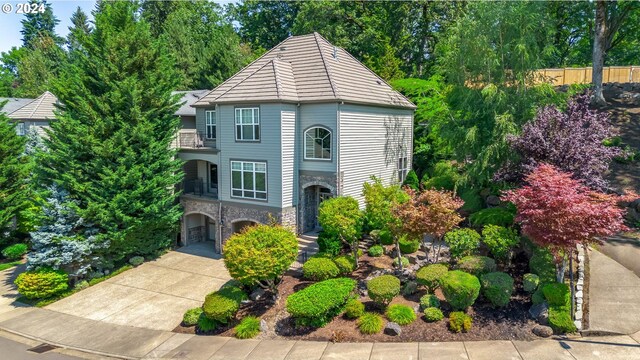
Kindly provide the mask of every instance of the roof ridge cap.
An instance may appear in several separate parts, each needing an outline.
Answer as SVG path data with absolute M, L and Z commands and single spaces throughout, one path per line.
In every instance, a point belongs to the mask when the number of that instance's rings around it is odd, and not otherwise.
M 30 118 L 33 118 L 33 116 L 42 103 L 44 99 L 45 95 L 47 95 L 47 93 L 52 94 L 47 91 L 46 91 L 35 100 L 39 100 L 38 104 L 34 107 L 30 114 Z
M 318 48 L 322 62 L 324 67 L 335 98 L 338 99 L 340 98 L 338 89 L 333 79 L 331 71 L 325 59 L 322 49 L 318 40 L 319 37 L 326 41 L 329 44 L 333 45 L 325 39 L 318 33 L 314 31 L 314 39 Z
M 274 77 L 276 88 L 276 95 L 279 100 L 282 100 L 281 93 L 281 83 L 279 79 L 278 71 L 277 66 L 278 59 L 274 57 L 271 61 L 274 73 Z

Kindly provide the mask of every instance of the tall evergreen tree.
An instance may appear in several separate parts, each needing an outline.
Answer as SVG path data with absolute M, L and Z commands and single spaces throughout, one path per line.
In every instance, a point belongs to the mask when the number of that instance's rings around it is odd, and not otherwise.
M 21 22 L 23 28 L 21 30 L 23 45 L 28 47 L 32 46 L 34 41 L 40 37 L 45 36 L 51 38 L 58 44 L 62 42 L 62 40 L 55 32 L 55 26 L 60 22 L 53 13 L 51 6 L 46 0 L 41 1 L 37 0 L 31 0 L 29 4 L 40 4 L 44 6 L 44 12 L 38 12 L 40 11 L 26 13 L 24 18 Z
M 11 228 L 13 222 L 26 202 L 28 195 L 28 188 L 26 180 L 29 171 L 27 158 L 24 153 L 26 138 L 17 135 L 15 126 L 4 113 L 0 113 L 0 238 L 2 238 L 4 233 Z
M 73 25 L 69 27 L 69 33 L 67 37 L 67 45 L 70 52 L 80 48 L 82 43 L 90 33 L 92 30 L 91 26 L 90 26 L 87 14 L 78 6 L 76 10 L 71 17 L 71 21 Z
M 47 90 L 51 90 L 51 83 L 58 75 L 61 66 L 65 61 L 66 58 L 64 50 L 57 44 L 53 38 L 43 35 L 33 40 L 31 47 L 27 48 L 27 52 L 20 60 L 17 66 L 18 74 L 18 87 L 15 91 L 16 95 L 23 97 L 37 97 Z
M 70 199 L 77 201 L 77 213 L 88 223 L 92 223 L 98 230 L 97 239 L 109 244 L 105 261 L 116 261 L 133 254 L 146 255 L 169 245 L 175 234 L 181 214 L 173 188 L 181 179 L 181 163 L 170 146 L 180 123 L 174 115 L 180 99 L 170 94 L 177 84 L 178 78 L 166 48 L 152 36 L 149 24 L 139 17 L 139 4 L 129 1 L 113 2 L 103 2 L 95 13 L 95 30 L 89 35 L 83 50 L 74 52 L 72 63 L 66 67 L 55 87 L 56 94 L 64 105 L 57 121 L 52 122 L 50 137 L 45 141 L 49 151 L 42 155 L 42 168 L 46 180 L 60 186 L 69 192 Z

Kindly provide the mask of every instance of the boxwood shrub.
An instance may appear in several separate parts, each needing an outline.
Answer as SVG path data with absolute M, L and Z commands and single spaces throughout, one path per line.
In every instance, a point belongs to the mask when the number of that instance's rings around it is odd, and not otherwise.
M 449 251 L 452 259 L 458 259 L 465 256 L 472 255 L 479 246 L 481 237 L 477 231 L 469 228 L 461 228 L 448 232 L 444 238 L 449 247 Z
M 384 229 L 380 231 L 379 235 L 380 243 L 383 245 L 392 245 L 394 242 L 393 235 L 390 230 L 386 229 Z
M 241 289 L 235 286 L 226 286 L 215 292 L 208 294 L 205 298 L 203 309 L 204 314 L 210 319 L 225 324 L 237 314 L 240 304 L 242 301 L 248 299 L 246 293 Z
M 303 273 L 303 277 L 310 280 L 320 281 L 336 277 L 340 274 L 340 270 L 337 265 L 332 259 L 324 257 L 310 257 L 304 264 L 302 268 Z
M 339 270 L 339 274 L 342 275 L 348 275 L 352 273 L 356 268 L 356 264 L 355 260 L 353 256 L 346 255 L 342 255 L 332 259 L 335 263 Z
M 503 272 L 493 272 L 481 276 L 482 293 L 491 303 L 495 307 L 505 307 L 509 302 L 514 289 L 514 281 L 512 277 Z
M 19 293 L 29 299 L 42 299 L 54 296 L 63 292 L 68 289 L 68 275 L 64 272 L 60 270 L 54 270 L 50 268 L 43 268 L 33 271 L 29 271 L 19 274 L 14 283 L 17 287 Z
M 193 326 L 197 324 L 200 317 L 203 313 L 203 311 L 201 307 L 197 307 L 188 310 L 184 313 L 183 318 L 183 324 L 186 326 Z
M 380 315 L 373 313 L 366 313 L 358 318 L 357 323 L 358 327 L 363 334 L 376 334 L 381 332 L 383 328 L 384 323 L 382 318 Z
M 394 304 L 387 307 L 385 314 L 390 321 L 395 322 L 400 325 L 407 325 L 412 323 L 416 319 L 416 315 L 413 309 L 406 305 L 398 304 Z
M 436 322 L 442 320 L 444 316 L 442 312 L 439 308 L 433 307 L 429 307 L 424 310 L 424 317 L 427 322 Z
M 569 287 L 565 284 L 559 283 L 550 283 L 545 285 L 542 289 L 545 298 L 550 306 L 569 306 L 571 301 L 570 296 L 570 291 Z
M 529 261 L 529 267 L 531 272 L 539 276 L 541 282 L 552 282 L 556 281 L 556 271 L 554 259 L 552 254 L 548 250 L 538 247 L 534 247 L 532 256 Z
M 472 323 L 472 318 L 468 315 L 463 312 L 459 311 L 457 312 L 451 312 L 449 316 L 449 327 L 451 331 L 458 333 L 463 332 L 467 332 L 471 329 Z
M 420 242 L 416 239 L 412 239 L 406 236 L 402 236 L 398 241 L 398 243 L 400 250 L 402 254 L 411 254 L 417 252 L 420 246 Z
M 318 235 L 317 241 L 319 250 L 319 252 L 326 253 L 330 254 L 335 256 L 335 255 L 339 254 L 343 247 L 343 242 L 336 236 L 334 236 L 322 230 Z
M 438 298 L 435 295 L 431 294 L 426 294 L 420 298 L 420 307 L 423 309 L 432 308 L 430 307 L 439 308 L 440 306 L 440 302 Z
M 537 274 L 528 273 L 523 275 L 523 287 L 526 292 L 533 293 L 538 287 L 540 280 Z
M 400 293 L 400 280 L 396 277 L 392 275 L 383 275 L 372 279 L 367 282 L 368 296 L 375 302 L 385 306 L 390 303 L 392 299 Z
M 570 308 L 567 306 L 549 306 L 549 316 L 548 318 L 549 324 L 556 334 L 560 334 L 576 332 L 577 330 L 575 325 L 571 317 Z
M 485 256 L 479 256 L 473 255 L 471 256 L 467 256 L 459 260 L 457 264 L 458 269 L 474 275 L 479 276 L 486 273 L 495 272 L 497 268 L 495 260 Z
M 446 299 L 450 306 L 455 310 L 464 310 L 475 302 L 480 292 L 480 282 L 476 276 L 457 270 L 449 272 L 441 278 L 441 288 Z
M 382 246 L 378 245 L 373 245 L 375 246 L 371 246 L 368 250 L 368 255 L 372 257 L 379 257 L 383 255 L 384 253 L 384 249 Z
M 497 259 L 506 260 L 509 256 L 511 249 L 519 243 L 520 239 L 515 230 L 496 225 L 487 225 L 483 228 L 482 233 L 483 243 L 485 243 L 492 255 Z
M 416 273 L 416 279 L 418 283 L 426 287 L 429 292 L 433 293 L 440 285 L 440 280 L 448 271 L 448 266 L 441 264 L 431 264 L 420 268 Z
M 404 268 L 408 267 L 410 264 L 409 260 L 407 257 L 403 256 L 401 257 L 402 267 Z M 393 266 L 397 268 L 399 267 L 398 258 L 396 257 L 394 257 L 393 264 Z
M 322 327 L 343 311 L 346 303 L 350 297 L 356 286 L 356 281 L 348 278 L 337 278 L 322 281 L 311 285 L 289 296 L 286 301 L 286 309 L 296 320 L 297 324 L 317 327 Z
M 349 301 L 348 299 L 345 309 L 345 316 L 350 319 L 354 319 L 358 318 L 363 315 L 365 311 L 365 308 L 364 304 L 356 299 L 350 299 Z
M 470 215 L 469 220 L 471 224 L 478 227 L 482 227 L 488 225 L 496 225 L 506 227 L 512 226 L 514 222 L 515 212 L 509 209 L 501 207 L 494 207 L 481 210 Z

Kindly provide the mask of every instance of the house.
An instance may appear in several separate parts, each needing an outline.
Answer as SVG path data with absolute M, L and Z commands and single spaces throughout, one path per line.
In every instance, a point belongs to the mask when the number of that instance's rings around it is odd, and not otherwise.
M 34 100 L 30 98 L 8 98 L 0 97 L 0 113 L 8 114 L 18 109 Z
M 35 129 L 40 136 L 46 133 L 44 129 L 49 128 L 50 121 L 55 119 L 55 105 L 59 103 L 58 99 L 50 91 L 46 91 L 36 99 L 18 99 L 22 101 L 8 102 L 14 106 L 11 112 L 7 111 L 7 116 L 11 119 L 17 122 L 17 129 L 18 135 L 26 135 L 30 129 Z
M 251 224 L 277 222 L 303 233 L 316 230 L 318 206 L 325 198 L 342 195 L 353 196 L 364 206 L 361 186 L 373 176 L 380 177 L 385 183 L 402 182 L 411 166 L 414 105 L 343 49 L 334 46 L 317 33 L 288 38 L 214 89 L 200 96 L 192 105 L 195 110 L 195 131 L 188 121 L 178 135 L 179 157 L 184 160 L 184 179 L 180 201 L 184 209 L 180 239 L 183 244 L 204 240 L 214 241 L 216 250 L 220 251 L 224 241 L 232 234 Z

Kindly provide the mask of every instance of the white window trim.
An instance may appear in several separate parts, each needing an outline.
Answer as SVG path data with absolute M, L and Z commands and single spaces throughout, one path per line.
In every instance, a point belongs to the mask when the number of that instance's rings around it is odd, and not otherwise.
M 304 135 L 304 147 L 303 151 L 305 160 L 332 161 L 332 156 L 333 138 L 332 136 L 333 134 L 331 130 L 323 126 L 313 126 L 305 131 L 303 135 Z M 307 135 L 309 132 L 319 128 L 328 131 L 329 135 L 329 158 L 325 158 L 309 157 L 307 155 L 307 143 L 308 139 Z M 313 139 L 315 142 L 315 137 Z M 315 155 L 315 150 L 314 153 Z
M 230 162 L 231 172 L 230 170 L 231 180 L 231 197 L 238 198 L 253 200 L 264 201 L 268 201 L 268 187 L 267 166 L 267 162 L 241 161 L 237 161 L 233 160 Z M 249 163 L 253 164 L 253 170 L 251 171 L 253 174 L 253 183 L 254 185 L 252 190 L 244 188 L 244 173 L 250 170 L 244 170 L 244 165 Z M 265 191 L 256 190 L 256 173 L 264 173 L 265 183 Z M 241 173 L 241 188 L 234 188 L 233 183 L 233 175 L 234 171 Z M 256 164 L 264 165 L 264 172 L 260 171 L 256 171 Z M 250 191 L 254 193 L 254 197 L 243 196 L 245 191 Z M 234 163 L 240 165 L 241 170 L 233 170 Z M 256 197 L 256 193 L 265 193 L 265 198 Z M 240 191 L 243 195 L 234 195 L 234 191 Z
M 26 124 L 23 122 L 18 122 L 16 125 L 16 132 L 18 136 L 25 136 L 26 134 Z
M 397 170 L 398 174 L 398 179 L 399 183 L 403 183 L 406 179 L 407 175 L 409 171 L 409 165 L 408 156 L 404 155 L 398 158 L 398 166 Z
M 216 116 L 216 111 L 214 110 L 205 110 L 205 139 L 210 140 L 215 140 L 216 138 L 216 130 L 217 125 Z M 212 127 L 211 131 L 212 137 L 208 136 L 209 134 L 210 127 Z
M 260 116 L 259 107 L 245 107 L 243 108 L 235 108 L 235 119 L 234 124 L 235 140 L 241 142 L 259 142 L 261 138 L 260 133 L 261 129 L 260 122 Z M 243 127 L 248 125 L 254 126 L 254 134 L 253 139 L 243 139 Z M 252 110 L 252 122 L 243 124 L 241 121 L 241 116 L 242 110 Z M 238 126 L 240 126 L 240 134 L 238 131 Z M 256 133 L 255 126 L 257 126 L 258 130 Z M 258 135 L 256 138 L 256 134 Z

